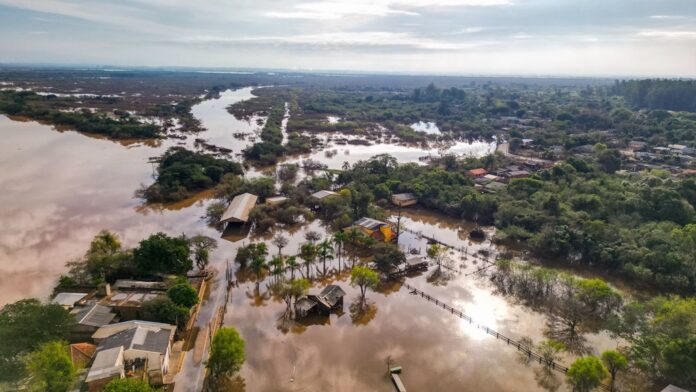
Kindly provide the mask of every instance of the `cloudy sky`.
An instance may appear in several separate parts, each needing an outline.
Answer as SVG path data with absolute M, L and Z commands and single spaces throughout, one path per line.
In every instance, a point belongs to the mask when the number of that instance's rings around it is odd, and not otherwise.
M 646 76 L 647 75 L 696 77 L 696 0 L 287 0 L 0 0 L 0 62 L 44 62 L 73 64 L 267 68 L 461 74 Z

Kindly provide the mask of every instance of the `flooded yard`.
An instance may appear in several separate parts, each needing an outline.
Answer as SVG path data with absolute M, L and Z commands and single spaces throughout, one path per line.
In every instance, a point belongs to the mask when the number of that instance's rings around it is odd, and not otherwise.
M 367 311 L 358 310 L 359 289 L 350 287 L 349 268 L 357 259 L 345 256 L 328 262 L 326 272 L 321 262 L 312 265 L 313 291 L 319 291 L 331 282 L 340 285 L 347 293 L 342 311 L 327 317 L 291 320 L 285 317 L 286 303 L 270 294 L 270 277 L 256 283 L 248 272 L 234 266 L 238 285 L 232 289 L 225 325 L 237 327 L 246 342 L 246 358 L 236 390 L 257 391 L 393 391 L 387 372 L 387 360 L 404 367 L 402 378 L 408 390 L 479 391 L 566 390 L 562 373 L 545 371 L 538 363 L 526 363 L 520 352 L 476 326 L 487 326 L 514 338 L 530 337 L 535 343 L 542 341 L 546 316 L 497 293 L 485 270 L 476 272 L 494 260 L 499 250 L 488 241 L 476 242 L 467 238 L 473 224 L 416 209 L 405 209 L 401 222 L 407 230 L 401 234 L 400 244 L 404 250 L 425 253 L 429 236 L 457 248 L 448 252 L 451 262 L 448 269 L 430 265 L 429 271 L 407 276 L 400 282 L 383 283 L 375 292 L 367 292 Z M 102 229 L 113 230 L 130 247 L 154 232 L 221 237 L 219 232 L 207 226 L 203 218 L 209 201 L 206 195 L 172 205 L 145 206 L 133 193 L 143 184 L 151 184 L 154 167 L 147 161 L 173 145 L 193 146 L 195 137 L 238 153 L 250 143 L 263 121 L 240 121 L 225 110 L 231 103 L 252 97 L 250 88 L 223 92 L 219 98 L 196 105 L 192 111 L 208 131 L 181 139 L 168 139 L 155 143 L 134 143 L 126 145 L 69 131 L 61 132 L 35 122 L 21 122 L 0 115 L 0 166 L 0 204 L 0 305 L 31 296 L 46 298 L 67 261 L 83 254 L 93 236 Z M 400 162 L 418 162 L 420 157 L 439 151 L 397 144 L 375 144 L 368 146 L 343 146 L 330 142 L 325 149 L 291 160 L 314 159 L 335 168 L 383 153 L 393 154 Z M 257 238 L 247 233 L 219 240 L 219 247 L 211 256 L 211 266 L 222 272 L 228 260 L 232 266 L 237 248 L 252 241 L 270 241 L 271 234 Z M 319 219 L 307 224 L 277 230 L 290 240 L 283 253 L 296 255 L 308 231 L 317 231 L 324 237 L 330 235 Z M 178 391 L 194 390 L 202 383 L 200 365 L 189 354 L 176 381 Z M 224 281 L 217 279 L 202 309 L 198 324 L 202 329 L 225 298 Z M 445 149 L 454 153 L 482 156 L 495 150 L 495 142 L 458 142 Z M 474 325 L 411 293 L 404 282 L 425 292 L 473 317 Z M 606 334 L 587 334 L 588 341 L 595 352 L 616 345 Z M 269 254 L 273 255 L 278 249 L 269 244 Z M 487 250 L 488 258 L 478 251 Z M 484 228 L 489 235 L 494 228 Z

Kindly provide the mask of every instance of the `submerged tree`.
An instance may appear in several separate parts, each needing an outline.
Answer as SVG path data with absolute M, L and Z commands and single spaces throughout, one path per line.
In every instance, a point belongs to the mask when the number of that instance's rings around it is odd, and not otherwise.
M 326 263 L 327 259 L 332 261 L 333 257 L 333 248 L 329 239 L 325 239 L 324 241 L 320 242 L 317 246 L 317 255 L 321 258 L 323 265 L 323 274 L 326 275 Z
M 300 257 L 304 260 L 307 274 L 306 277 L 309 278 L 310 274 L 310 266 L 315 260 L 317 256 L 317 250 L 315 245 L 311 242 L 307 242 L 301 246 L 300 251 Z
M 211 250 L 217 248 L 217 241 L 210 237 L 201 235 L 197 235 L 188 239 L 193 249 L 194 259 L 199 270 L 204 270 L 207 266 L 209 262 L 209 254 Z
M 274 245 L 278 248 L 278 256 L 282 258 L 282 249 L 286 246 L 287 246 L 289 242 L 287 238 L 285 237 L 280 233 L 278 233 L 273 237 L 272 241 Z
M 351 272 L 351 286 L 355 287 L 359 287 L 361 293 L 360 302 L 364 305 L 366 293 L 367 289 L 374 289 L 379 283 L 379 278 L 378 274 L 374 271 L 367 267 L 361 266 L 355 266 Z

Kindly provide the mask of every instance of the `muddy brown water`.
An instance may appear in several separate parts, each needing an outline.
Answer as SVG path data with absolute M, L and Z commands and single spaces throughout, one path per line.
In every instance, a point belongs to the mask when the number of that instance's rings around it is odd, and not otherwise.
M 360 290 L 350 287 L 344 259 L 327 262 L 328 277 L 315 280 L 313 290 L 317 291 L 332 282 L 340 285 L 347 293 L 342 314 L 304 320 L 284 320 L 285 302 L 268 294 L 268 277 L 258 285 L 243 271 L 236 271 L 240 286 L 233 288 L 225 324 L 239 329 L 246 342 L 246 362 L 240 374 L 248 391 L 393 391 L 386 373 L 388 358 L 405 369 L 401 379 L 411 391 L 507 391 L 566 390 L 562 375 L 552 372 L 550 377 L 538 365 L 522 363 L 519 352 L 417 296 L 398 284 L 384 285 L 367 295 L 368 311 L 355 311 Z M 127 247 L 155 232 L 201 234 L 219 238 L 221 234 L 206 225 L 203 218 L 209 199 L 206 195 L 172 205 L 145 206 L 133 195 L 138 186 L 152 182 L 153 168 L 148 159 L 183 141 L 168 139 L 160 143 L 118 143 L 28 121 L 23 123 L 0 115 L 0 206 L 0 305 L 26 297 L 47 298 L 66 262 L 83 254 L 93 236 L 102 228 L 117 232 Z M 435 279 L 430 271 L 405 278 L 408 283 L 471 315 L 475 320 L 512 337 L 530 336 L 535 342 L 542 340 L 546 316 L 496 294 L 484 274 L 467 275 L 485 262 L 453 250 L 452 267 L 460 271 Z M 231 136 L 236 132 L 255 133 L 260 129 L 256 121 L 239 121 L 224 109 L 235 101 L 251 98 L 251 89 L 224 92 L 219 99 L 200 103 L 193 112 L 209 130 L 200 136 L 214 144 L 240 151 L 248 142 Z M 489 242 L 470 242 L 467 236 L 473 225 L 426 211 L 405 209 L 402 223 L 411 230 L 467 249 L 468 254 L 492 247 Z M 211 265 L 221 271 L 239 246 L 253 240 L 247 233 L 219 242 L 219 247 L 212 255 Z M 177 390 L 195 390 L 202 384 L 201 364 L 193 363 L 192 350 L 186 355 L 184 371 L 176 377 Z M 284 254 L 296 253 L 309 229 L 326 235 L 327 231 L 318 219 L 308 224 L 281 230 L 290 240 Z M 225 297 L 224 285 L 217 280 L 201 310 L 198 326 L 203 329 Z M 404 232 L 401 239 L 404 248 L 425 251 L 426 241 L 412 232 Z M 587 335 L 595 352 L 616 345 L 606 334 Z M 389 148 L 357 150 L 351 145 L 351 157 L 387 152 Z M 412 160 L 422 152 L 409 153 L 400 160 Z M 318 261 L 314 275 L 320 275 L 323 265 Z M 182 142 L 191 145 L 194 136 Z M 269 244 L 271 255 L 278 250 Z M 269 234 L 256 240 L 270 240 Z

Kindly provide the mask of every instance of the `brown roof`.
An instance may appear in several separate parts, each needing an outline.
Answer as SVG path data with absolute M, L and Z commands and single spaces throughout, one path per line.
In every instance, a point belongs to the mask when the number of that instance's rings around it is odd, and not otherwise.
M 479 175 L 483 175 L 487 174 L 487 171 L 483 168 L 475 168 L 477 169 L 472 169 L 468 171 L 469 174 L 477 176 Z
M 94 355 L 96 349 L 96 345 L 88 343 L 76 343 L 70 345 L 70 354 L 73 364 L 84 363 L 88 363 Z

